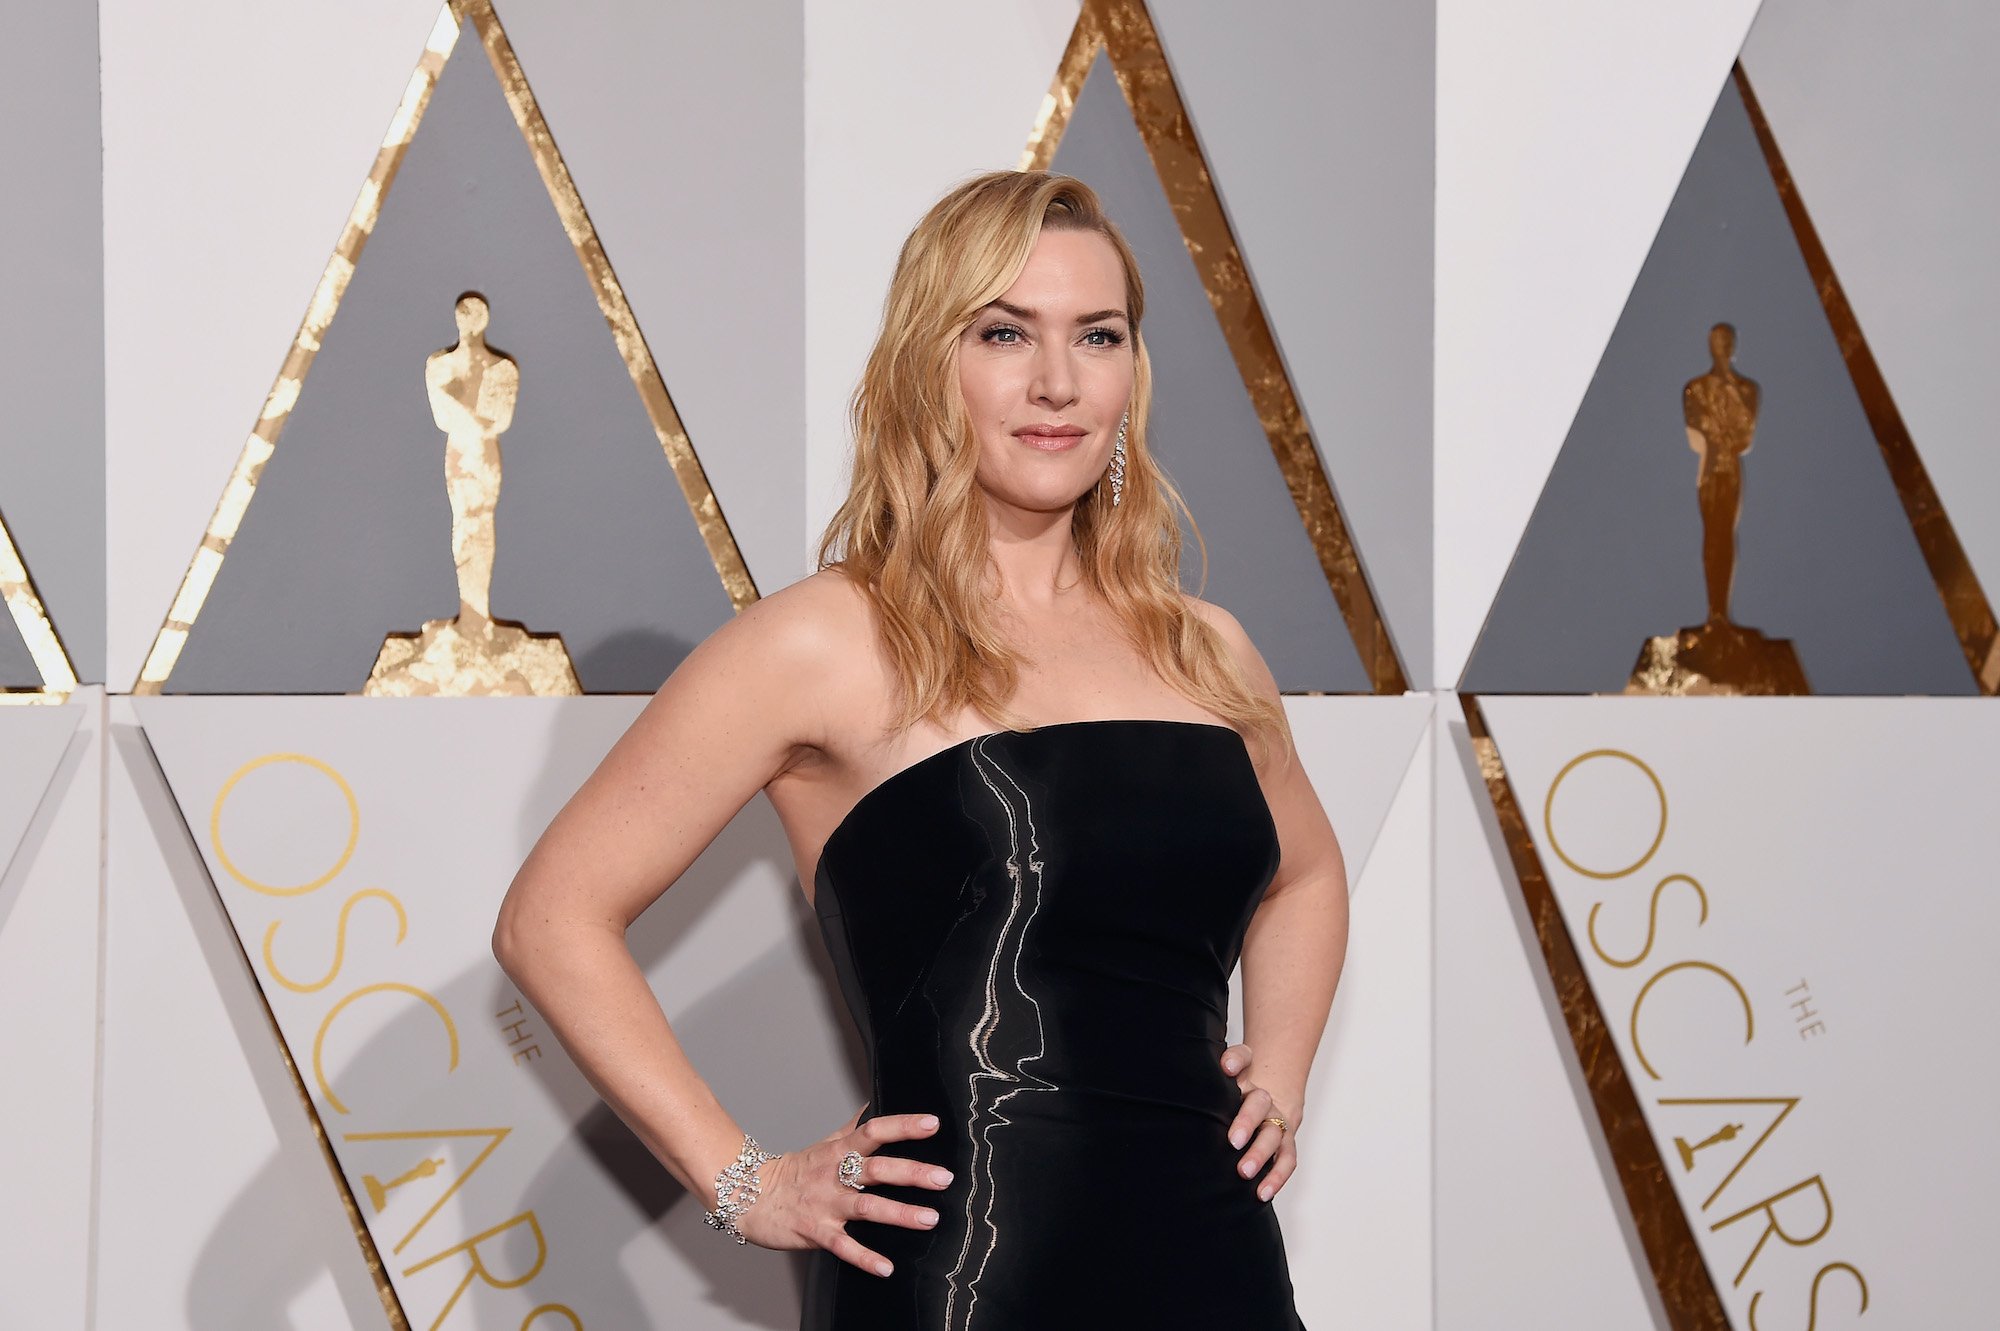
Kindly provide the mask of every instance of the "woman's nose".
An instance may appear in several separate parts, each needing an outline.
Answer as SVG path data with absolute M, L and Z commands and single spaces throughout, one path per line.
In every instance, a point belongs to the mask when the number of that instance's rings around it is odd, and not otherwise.
M 1066 349 L 1039 351 L 1032 390 L 1037 400 L 1046 402 L 1058 409 L 1065 407 L 1076 400 L 1076 381 L 1074 371 Z

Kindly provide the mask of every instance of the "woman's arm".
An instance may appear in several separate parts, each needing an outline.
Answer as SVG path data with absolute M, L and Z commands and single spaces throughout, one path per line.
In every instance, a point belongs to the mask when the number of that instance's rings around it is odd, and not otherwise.
M 1255 1086 L 1268 1091 L 1275 1108 L 1256 1113 L 1254 1122 L 1273 1112 L 1287 1118 L 1284 1150 L 1266 1185 L 1274 1191 L 1289 1173 L 1290 1138 L 1304 1115 L 1307 1082 L 1344 963 L 1348 928 L 1348 884 L 1345 864 L 1335 833 L 1297 756 L 1261 778 L 1281 843 L 1281 864 L 1249 926 L 1242 951 L 1244 1031 Z M 1281 700 L 1275 678 L 1239 623 L 1217 606 L 1196 603 L 1225 640 L 1254 689 L 1275 701 Z M 1245 1160 L 1250 1176 L 1277 1150 L 1279 1138 L 1273 1128 L 1259 1133 Z M 1252 1141 L 1239 1122 L 1236 1146 Z
M 544 831 L 515 876 L 499 912 L 492 943 L 499 964 L 543 1017 L 588 1081 L 674 1176 L 698 1198 L 713 1194 L 715 1173 L 735 1159 L 745 1134 L 690 1063 L 625 940 L 627 927 L 676 881 L 752 796 L 824 736 L 821 688 L 800 688 L 800 680 L 824 680 L 829 661 L 842 660 L 835 590 L 823 579 L 810 579 L 751 605 L 692 651 Z

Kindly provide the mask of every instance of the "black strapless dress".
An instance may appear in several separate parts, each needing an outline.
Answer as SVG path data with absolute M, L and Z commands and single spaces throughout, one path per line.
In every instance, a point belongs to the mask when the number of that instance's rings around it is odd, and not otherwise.
M 1255 1195 L 1269 1168 L 1246 1180 L 1227 1134 L 1243 1095 L 1219 1063 L 1226 1046 L 1229 984 L 1251 916 L 1279 866 L 1277 831 L 1241 735 L 1210 723 L 1140 719 L 1067 722 L 974 737 L 911 764 L 866 793 L 829 838 L 815 874 L 816 910 L 848 1004 L 869 1052 L 871 1097 L 861 1115 L 937 1113 L 937 1132 L 880 1148 L 953 1170 L 947 1189 L 871 1183 L 870 1191 L 940 1211 L 933 1230 L 849 1220 L 848 1233 L 896 1265 L 885 1278 L 817 1249 L 810 1257 L 801 1331 L 1066 1331 L 1075 1327 L 1302 1331 L 1275 1208 Z

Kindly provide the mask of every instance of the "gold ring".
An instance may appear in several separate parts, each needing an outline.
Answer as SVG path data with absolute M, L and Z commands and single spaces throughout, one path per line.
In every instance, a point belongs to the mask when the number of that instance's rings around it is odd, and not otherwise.
M 1286 1120 L 1280 1116 L 1269 1116 L 1263 1122 L 1275 1124 L 1280 1128 L 1281 1132 L 1287 1127 Z

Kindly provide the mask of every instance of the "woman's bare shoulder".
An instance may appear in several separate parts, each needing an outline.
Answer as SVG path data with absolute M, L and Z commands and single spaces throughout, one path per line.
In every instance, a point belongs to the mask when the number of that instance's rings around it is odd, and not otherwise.
M 879 693 L 871 614 L 865 593 L 840 573 L 826 569 L 758 599 L 725 622 L 695 647 L 658 690 L 641 727 L 667 747 L 697 748 L 726 743 L 764 767 L 757 784 L 798 760 L 803 751 L 818 748 L 843 735 L 851 716 Z
M 838 567 L 829 567 L 813 573 L 761 598 L 745 611 L 755 610 L 765 619 L 771 630 L 794 633 L 818 631 L 849 632 L 867 619 L 868 596 L 858 583 Z
M 1213 628 L 1236 650 L 1247 648 L 1254 650 L 1247 634 L 1236 617 L 1223 607 L 1183 591 L 1181 595 L 1183 602 L 1189 610 L 1197 615 Z
M 874 628 L 872 607 L 860 586 L 836 568 L 823 569 L 751 603 L 716 635 L 736 638 L 731 655 L 755 655 L 769 667 L 789 672 L 808 669 L 817 683 L 838 675 L 844 665 L 866 660 Z
M 1271 696 L 1277 696 L 1275 681 L 1263 657 L 1238 619 L 1225 608 L 1183 591 L 1181 595 L 1186 606 L 1217 632 L 1249 679 L 1261 690 Z

